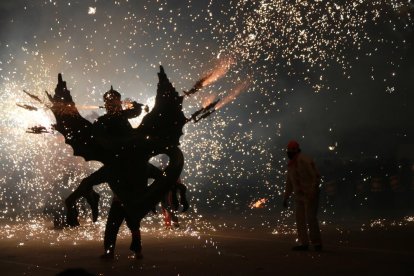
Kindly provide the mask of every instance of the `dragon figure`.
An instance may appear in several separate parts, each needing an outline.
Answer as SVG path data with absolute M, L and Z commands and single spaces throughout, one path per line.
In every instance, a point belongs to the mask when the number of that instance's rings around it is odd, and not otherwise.
M 196 122 L 201 119 L 195 116 L 206 117 L 214 111 L 214 105 L 200 109 L 188 120 L 183 113 L 182 106 L 184 97 L 178 93 L 169 80 L 162 66 L 160 66 L 159 78 L 154 108 L 145 115 L 140 125 L 132 131 L 131 135 L 119 146 L 125 152 L 138 155 L 148 162 L 151 157 L 161 154 L 167 155 L 169 159 L 168 165 L 160 176 L 142 193 L 135 192 L 134 184 L 121 184 L 114 182 L 108 183 L 110 187 L 123 203 L 126 211 L 131 218 L 141 219 L 160 201 L 164 194 L 168 192 L 172 183 L 176 183 L 182 171 L 184 163 L 184 157 L 179 145 L 179 140 L 183 133 L 183 128 L 186 123 L 192 120 Z M 54 129 L 63 135 L 66 143 L 72 147 L 75 155 L 82 157 L 87 161 L 95 160 L 106 164 L 114 161 L 114 153 L 106 149 L 95 139 L 93 131 L 93 124 L 81 116 L 60 73 L 54 95 L 47 94 L 51 104 L 50 108 L 56 119 Z M 147 178 L 143 179 L 139 179 L 143 182 L 136 185 L 146 185 Z

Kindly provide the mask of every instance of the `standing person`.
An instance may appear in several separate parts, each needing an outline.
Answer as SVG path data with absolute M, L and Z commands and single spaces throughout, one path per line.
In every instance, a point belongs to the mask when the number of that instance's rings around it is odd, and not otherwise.
M 67 209 L 67 222 L 69 226 L 79 226 L 77 215 L 76 202 L 80 197 L 85 197 L 92 209 L 94 223 L 98 217 L 98 210 L 99 194 L 94 191 L 92 187 L 103 183 L 113 181 L 119 181 L 119 174 L 126 178 L 127 167 L 131 167 L 129 178 L 133 178 L 139 175 L 134 173 L 142 162 L 147 163 L 141 160 L 143 158 L 136 158 L 132 157 L 119 146 L 123 140 L 127 139 L 132 133 L 133 129 L 128 120 L 141 115 L 143 105 L 133 101 L 131 109 L 123 110 L 122 107 L 121 94 L 112 88 L 107 92 L 103 96 L 105 107 L 107 113 L 96 120 L 93 125 L 93 133 L 96 139 L 107 151 L 112 153 L 113 156 L 109 162 L 87 177 L 82 180 L 80 184 L 70 196 L 65 201 Z M 141 177 L 147 177 L 143 173 Z M 137 163 L 137 166 L 133 166 Z
M 114 195 L 110 208 L 106 224 L 104 238 L 104 254 L 100 256 L 103 259 L 114 259 L 115 246 L 118 232 L 121 225 L 124 220 L 126 220 L 127 225 L 131 233 L 131 239 L 130 250 L 134 252 L 136 259 L 141 259 L 143 256 L 141 252 L 142 251 L 140 226 L 134 226 L 137 224 L 131 224 L 129 219 L 127 219 L 127 215 L 122 203 L 116 195 Z
M 189 206 L 186 196 L 187 187 L 183 184 L 179 178 L 177 181 L 163 198 L 161 202 L 161 206 L 164 219 L 164 224 L 167 229 L 171 228 L 171 222 L 173 222 L 174 228 L 179 228 L 177 213 L 180 203 L 183 207 L 182 213 L 188 210 Z M 177 193 L 181 194 L 180 195 L 180 200 L 178 201 Z
M 115 248 L 117 237 L 120 227 L 125 219 L 127 225 L 130 230 L 131 234 L 131 239 L 130 250 L 134 252 L 136 259 L 143 259 L 141 241 L 140 222 L 136 223 L 131 223 L 131 222 L 120 199 L 114 194 L 113 198 L 108 215 L 105 229 L 104 240 L 104 254 L 100 256 L 103 259 L 113 259 L 114 257 Z M 156 179 L 162 176 L 162 171 L 156 167 L 149 163 L 148 164 L 147 173 L 149 178 Z M 145 192 L 146 187 L 145 186 L 141 193 Z
M 131 109 L 123 110 L 120 92 L 113 90 L 112 85 L 110 90 L 104 94 L 104 102 L 107 113 L 97 119 L 93 126 L 93 134 L 96 140 L 106 151 L 110 152 L 112 157 L 99 169 L 87 177 L 83 179 L 78 187 L 65 201 L 67 208 L 67 223 L 72 226 L 80 225 L 77 218 L 76 201 L 82 196 L 88 199 L 90 195 L 94 194 L 92 187 L 106 182 L 107 183 L 131 188 L 131 194 L 143 194 L 148 186 L 142 184 L 147 183 L 148 175 L 148 160 L 147 156 L 142 156 L 126 150 L 122 147 L 122 142 L 129 138 L 132 133 L 133 129 L 128 119 L 139 116 L 143 105 L 133 102 Z M 124 219 L 131 232 L 132 238 L 130 249 L 135 253 L 136 258 L 142 258 L 141 249 L 140 222 L 128 216 L 121 201 L 115 196 L 110 209 L 106 226 L 104 243 L 105 251 L 103 258 L 113 258 L 116 238 L 120 226 Z M 93 211 L 95 209 L 97 218 L 97 208 L 99 197 L 96 197 L 94 202 L 90 203 Z
M 317 252 L 322 250 L 322 244 L 321 237 L 317 215 L 319 199 L 319 184 L 320 176 L 312 159 L 302 153 L 298 142 L 291 140 L 287 146 L 287 154 L 289 159 L 283 205 L 286 209 L 288 205 L 288 200 L 293 192 L 294 194 L 296 223 L 299 245 L 293 247 L 292 250 L 297 251 L 305 251 L 309 249 L 309 239 Z M 308 227 L 309 229 L 309 237 L 308 234 Z

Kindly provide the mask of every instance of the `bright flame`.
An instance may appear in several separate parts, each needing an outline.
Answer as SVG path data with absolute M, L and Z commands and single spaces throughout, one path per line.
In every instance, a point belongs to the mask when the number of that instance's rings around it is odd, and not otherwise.
M 262 198 L 260 199 L 255 202 L 251 203 L 249 207 L 252 209 L 259 208 L 263 208 L 265 203 L 269 200 L 265 198 Z
M 229 94 L 218 103 L 215 109 L 217 110 L 221 108 L 225 105 L 231 102 L 244 91 L 250 86 L 250 80 L 246 80 L 235 87 L 235 88 L 231 90 Z
M 215 82 L 221 78 L 228 72 L 230 68 L 236 62 L 231 58 L 226 58 L 224 59 L 220 59 L 218 65 L 214 68 L 212 72 L 211 72 L 203 79 L 201 84 L 203 88 L 204 87 L 207 86 Z
M 209 95 L 203 99 L 202 103 L 202 107 L 204 108 L 211 104 L 212 103 L 213 103 L 216 98 L 216 95 L 212 94 L 213 95 Z
M 94 105 L 77 105 L 78 110 L 91 110 L 98 109 L 101 107 Z

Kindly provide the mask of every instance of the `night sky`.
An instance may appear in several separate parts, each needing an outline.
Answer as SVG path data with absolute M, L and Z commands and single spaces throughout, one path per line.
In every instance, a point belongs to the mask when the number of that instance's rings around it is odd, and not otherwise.
M 194 0 L 120 1 L 89 0 L 81 1 L 14 1 L 0 1 L 0 185 L 1 211 L 3 216 L 18 213 L 22 210 L 41 211 L 53 190 L 76 186 L 76 181 L 100 166 L 94 163 L 87 164 L 74 156 L 58 134 L 27 134 L 25 129 L 37 125 L 50 126 L 54 119 L 47 107 L 33 101 L 21 90 L 26 90 L 45 99 L 44 91 L 54 92 L 58 73 L 62 73 L 82 114 L 89 117 L 93 111 L 101 116 L 102 95 L 112 86 L 124 96 L 149 105 L 153 104 L 156 89 L 158 65 L 163 65 L 168 76 L 178 91 L 188 90 L 201 78 L 212 72 L 223 73 L 195 95 L 184 102 L 184 112 L 188 116 L 212 98 L 227 99 L 233 95 L 237 96 L 206 120 L 188 125 L 181 140 L 186 162 L 182 178 L 189 187 L 193 202 L 205 207 L 247 206 L 250 202 L 263 197 L 270 197 L 283 189 L 286 164 L 284 148 L 290 139 L 298 140 L 303 150 L 314 156 L 322 167 L 324 159 L 398 158 L 403 153 L 414 155 L 413 105 L 414 99 L 414 4 L 408 0 L 342 1 L 281 1 L 277 0 L 243 1 L 198 1 Z M 30 111 L 17 107 L 16 103 L 38 106 L 39 111 Z M 63 183 L 64 175 L 74 171 L 70 183 Z M 133 120 L 132 124 L 137 126 L 140 120 Z

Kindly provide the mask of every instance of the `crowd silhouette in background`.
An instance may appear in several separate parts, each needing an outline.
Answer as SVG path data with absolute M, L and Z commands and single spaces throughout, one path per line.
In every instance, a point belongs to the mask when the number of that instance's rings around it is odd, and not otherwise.
M 355 161 L 351 160 L 332 159 L 322 161 L 320 166 L 323 177 L 321 203 L 321 207 L 335 212 L 337 216 L 352 214 L 383 216 L 408 215 L 410 210 L 414 209 L 414 162 L 408 158 L 381 160 L 377 158 L 368 158 Z

